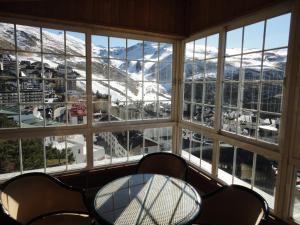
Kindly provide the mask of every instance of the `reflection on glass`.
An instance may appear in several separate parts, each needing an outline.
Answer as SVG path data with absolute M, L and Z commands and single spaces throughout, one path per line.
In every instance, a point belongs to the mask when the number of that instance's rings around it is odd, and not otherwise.
M 225 58 L 224 71 L 223 79 L 226 80 L 232 80 L 237 81 L 239 80 L 240 66 L 241 62 L 241 58 L 240 56 L 236 56 L 234 57 L 227 57 Z
M 283 85 L 279 83 L 280 84 L 275 84 L 267 82 L 265 84 L 264 82 L 262 86 L 261 97 L 261 110 L 269 112 L 274 112 L 279 113 L 281 112 L 282 92 L 282 87 Z
M 152 102 L 144 102 L 144 106 L 143 109 L 144 113 L 143 115 L 144 119 L 152 119 L 157 118 L 158 110 L 159 112 L 158 106 L 158 102 L 154 101 L 150 101 Z
M 59 30 L 44 28 L 42 28 L 42 33 L 43 49 L 43 53 L 47 53 L 64 54 L 65 50 L 64 36 L 64 32 L 63 30 Z
M 217 59 L 211 59 L 206 61 L 205 74 L 207 80 L 213 80 L 215 81 L 217 77 Z
M 243 53 L 257 51 L 261 51 L 262 49 L 263 42 L 264 28 L 264 21 L 249 25 L 244 27 L 244 38 L 243 49 Z
M 241 54 L 242 44 L 242 40 L 243 28 L 239 28 L 234 30 L 226 32 L 226 55 L 234 55 Z
M 265 43 L 265 49 L 269 49 L 273 48 L 284 47 L 288 46 L 288 44 L 290 25 L 291 13 L 290 13 L 275 17 L 267 20 L 266 34 Z
M 46 126 L 62 126 L 66 125 L 67 118 L 67 114 L 66 105 L 62 103 L 63 104 L 48 104 L 45 106 L 45 110 Z
M 191 117 L 191 104 L 189 103 L 184 102 L 183 107 L 183 113 L 182 118 L 183 120 L 187 120 L 190 121 Z
M 236 163 L 236 168 L 234 180 L 234 184 L 237 184 L 251 188 L 252 175 L 253 157 L 253 153 L 243 149 L 238 148 L 237 150 Z
M 67 31 L 66 34 L 66 53 L 69 55 L 80 56 L 84 56 L 86 55 L 85 40 L 85 34 L 83 33 Z
M 203 83 L 194 83 L 192 84 L 193 86 L 193 102 L 198 103 L 202 103 L 203 93 Z
M 279 133 L 280 123 L 281 116 L 277 114 L 260 113 L 259 124 L 258 129 L 259 139 L 263 140 L 267 142 L 276 143 L 278 143 L 278 137 Z
M 227 83 L 223 83 L 223 100 L 222 105 L 226 107 L 235 107 L 237 106 L 238 94 L 238 83 L 226 82 Z
M 192 121 L 196 123 L 201 123 L 202 121 L 202 110 L 203 108 L 201 104 L 193 104 L 193 114 Z
M 107 36 L 103 36 L 93 35 L 91 36 L 92 46 L 92 57 L 98 57 L 107 58 L 108 56 L 108 38 Z
M 251 53 L 253 54 L 249 54 L 243 55 L 242 62 L 242 75 L 243 75 L 245 80 L 260 80 L 262 58 L 261 53 Z
M 21 127 L 27 128 L 34 127 L 43 127 L 44 125 L 44 106 L 42 105 L 31 105 L 27 104 L 29 105 L 22 105 L 20 106 L 21 116 Z
M 252 111 L 241 111 L 239 116 L 238 119 L 238 126 L 237 133 L 243 136 L 255 138 L 253 137 L 256 137 L 257 118 L 257 113 Z
M 190 83 L 185 83 L 184 90 L 184 100 L 187 101 L 191 101 L 192 84 Z
M 257 83 L 247 82 L 247 83 L 245 82 L 243 86 L 243 108 L 249 109 L 256 110 L 258 106 L 258 98 L 259 84 Z
M 215 98 L 216 86 L 215 82 L 210 82 L 205 84 L 205 93 L 204 100 L 205 104 L 214 105 L 215 103 Z
M 213 140 L 210 138 L 203 136 L 202 137 L 202 151 L 201 164 L 201 168 L 202 168 L 210 173 L 211 173 L 212 167 L 211 165 L 212 161 L 213 144 Z
M 109 48 L 110 46 L 109 53 L 109 57 L 112 58 L 121 59 L 125 59 L 126 57 L 126 51 L 124 51 L 126 48 L 126 39 L 122 38 L 109 37 Z
M 160 101 L 159 104 L 159 118 L 165 118 L 163 119 L 171 118 L 171 101 Z
M 285 75 L 285 71 L 287 56 L 287 49 L 279 49 L 281 50 L 267 51 L 264 53 L 263 70 L 263 79 L 266 80 L 283 80 Z
M 193 81 L 200 81 L 204 79 L 205 70 L 206 66 L 206 61 L 201 61 L 195 60 L 194 62 L 194 66 Z M 185 65 L 188 66 L 188 64 Z
M 209 127 L 213 127 L 214 125 L 214 120 L 215 108 L 210 106 L 205 106 L 203 112 L 203 121 L 204 125 L 208 126 Z
M 220 145 L 220 150 L 218 166 L 218 178 L 222 180 L 228 184 L 232 184 L 232 180 L 233 178 L 232 176 L 233 172 L 233 168 L 234 162 L 233 164 L 234 156 L 234 146 L 231 145 L 223 142 L 221 142 Z
M 14 24 L 2 23 L 0 23 L 0 40 L 1 46 L 0 44 L 0 49 L 13 50 L 15 49 L 15 43 L 14 32 L 15 32 L 14 28 Z
M 18 25 L 16 25 L 17 44 L 18 50 L 21 50 L 31 52 L 41 52 L 41 49 L 40 28 L 28 26 Z
M 194 73 L 193 63 L 185 63 L 184 66 L 184 77 L 185 81 L 191 81 L 192 79 L 192 77 Z M 197 70 L 198 70 L 200 74 L 201 72 L 201 64 L 197 66 Z M 204 73 L 204 66 L 202 66 L 203 69 L 202 70 Z M 198 63 L 197 60 L 196 63 Z M 196 71 L 195 72 L 196 74 Z

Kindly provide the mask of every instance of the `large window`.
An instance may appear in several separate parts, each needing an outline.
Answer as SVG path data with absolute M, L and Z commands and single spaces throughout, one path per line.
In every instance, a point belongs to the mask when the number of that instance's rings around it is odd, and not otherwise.
M 94 122 L 155 119 L 162 118 L 169 119 L 171 111 L 172 77 L 172 59 L 173 55 L 172 44 L 139 40 L 93 35 L 92 38 L 92 51 L 93 71 L 92 80 L 93 104 Z
M 280 127 L 282 107 L 283 85 L 285 74 L 285 70 L 289 32 L 290 14 L 286 14 L 277 17 L 262 21 L 226 32 L 226 46 L 224 62 L 222 101 L 222 129 L 236 134 L 273 143 L 278 143 L 278 138 Z
M 0 23 L 0 88 L 0 128 L 6 128 L 19 127 L 24 128 L 74 125 L 87 123 L 86 97 L 86 67 L 85 34 L 81 33 L 28 26 Z

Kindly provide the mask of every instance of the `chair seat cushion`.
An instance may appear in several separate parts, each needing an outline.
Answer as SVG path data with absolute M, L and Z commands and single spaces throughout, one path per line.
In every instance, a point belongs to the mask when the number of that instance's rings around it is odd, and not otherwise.
M 80 214 L 62 213 L 64 214 L 56 214 L 43 217 L 39 219 L 35 220 L 28 225 L 88 225 L 92 224 L 92 220 L 91 219 L 88 215 Z

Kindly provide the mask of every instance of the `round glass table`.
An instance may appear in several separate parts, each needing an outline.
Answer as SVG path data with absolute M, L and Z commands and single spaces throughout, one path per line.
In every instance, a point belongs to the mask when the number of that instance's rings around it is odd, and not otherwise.
M 182 224 L 191 224 L 200 212 L 201 203 L 201 199 L 198 193 L 191 185 L 184 181 L 169 176 L 154 174 L 136 174 L 117 179 L 107 184 L 98 191 L 94 200 L 94 207 L 96 218 L 101 224 L 130 225 L 134 224 L 141 225 L 149 225 L 153 224 L 157 225 Z

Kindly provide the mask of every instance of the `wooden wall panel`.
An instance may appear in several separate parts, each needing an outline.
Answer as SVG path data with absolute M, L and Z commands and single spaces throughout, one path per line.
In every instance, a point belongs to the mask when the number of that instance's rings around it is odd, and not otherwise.
M 90 24 L 110 26 L 114 27 L 168 34 L 180 35 L 185 34 L 185 15 L 181 13 L 185 11 L 186 2 L 182 0 L 83 0 L 45 0 L 27 1 L 23 2 L 19 1 L 14 2 L 13 0 L 1 2 L 0 12 L 8 13 L 12 13 L 30 16 L 37 16 L 45 18 L 64 20 L 74 22 L 90 23 Z
M 281 2 L 288 1 L 288 0 L 234 0 L 190 0 L 188 8 L 188 14 L 186 14 L 190 23 L 190 27 L 186 29 L 189 34 L 193 34 L 203 30 L 220 24 L 234 19 L 253 12 L 257 10 L 262 9 Z

